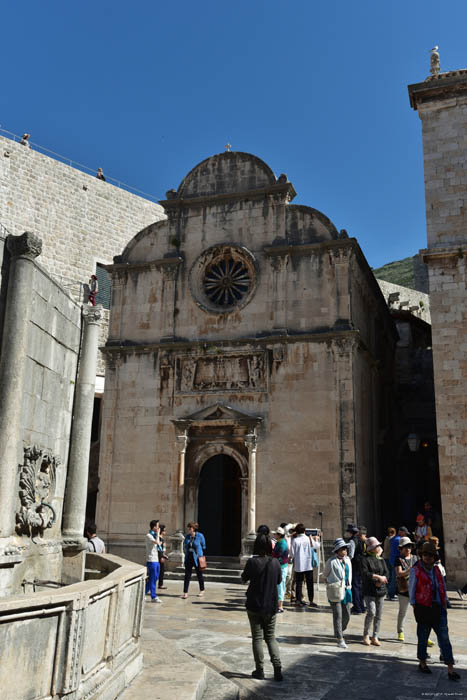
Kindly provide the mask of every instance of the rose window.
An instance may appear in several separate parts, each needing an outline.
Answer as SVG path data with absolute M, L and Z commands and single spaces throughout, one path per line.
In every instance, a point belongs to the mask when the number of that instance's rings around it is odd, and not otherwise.
M 204 290 L 207 297 L 212 303 L 219 307 L 228 307 L 236 305 L 246 296 L 250 289 L 251 283 L 251 278 L 250 271 L 245 262 L 239 259 L 235 259 L 231 256 L 226 256 L 221 259 L 216 260 L 210 264 L 205 273 L 203 283 Z

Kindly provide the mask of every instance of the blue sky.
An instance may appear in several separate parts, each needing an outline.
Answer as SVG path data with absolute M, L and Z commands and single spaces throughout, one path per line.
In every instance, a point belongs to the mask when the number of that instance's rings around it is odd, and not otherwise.
M 162 199 L 196 163 L 232 144 L 232 150 L 251 152 L 265 160 L 278 175 L 285 171 L 297 190 L 296 202 L 322 210 L 338 226 L 357 238 L 372 267 L 414 254 L 426 245 L 421 123 L 408 104 L 407 84 L 421 81 L 429 74 L 429 48 L 439 43 L 442 71 L 467 67 L 466 1 L 403 0 L 327 0 L 237 0 L 233 3 L 220 0 L 164 2 L 157 0 L 101 0 L 74 2 L 25 0 L 20 4 L 4 0 L 2 10 L 0 125 L 14 133 L 31 132 L 31 140 L 93 168 L 103 167 L 105 173 Z

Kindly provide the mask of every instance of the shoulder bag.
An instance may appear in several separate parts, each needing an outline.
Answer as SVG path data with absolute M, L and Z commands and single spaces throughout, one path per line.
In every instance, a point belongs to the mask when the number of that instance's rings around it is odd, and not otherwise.
M 345 593 L 345 580 L 343 579 L 333 583 L 328 583 L 326 587 L 327 597 L 330 602 L 340 602 L 344 599 Z

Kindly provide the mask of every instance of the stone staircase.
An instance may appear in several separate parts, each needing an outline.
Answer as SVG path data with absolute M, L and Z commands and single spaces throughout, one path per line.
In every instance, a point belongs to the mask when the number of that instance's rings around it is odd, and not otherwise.
M 239 584 L 243 585 L 240 578 L 241 573 L 243 569 L 240 564 L 239 558 L 235 557 L 207 556 L 207 569 L 203 572 L 203 576 L 206 582 L 215 582 L 233 584 Z M 170 580 L 183 580 L 185 571 L 182 565 L 173 565 L 168 570 L 166 566 L 165 579 Z M 196 575 L 193 571 L 192 581 L 196 581 Z

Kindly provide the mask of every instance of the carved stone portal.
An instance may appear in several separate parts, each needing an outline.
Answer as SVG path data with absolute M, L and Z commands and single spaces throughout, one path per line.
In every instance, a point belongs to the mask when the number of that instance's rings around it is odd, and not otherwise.
M 56 480 L 56 471 L 61 459 L 35 446 L 24 447 L 24 462 L 19 468 L 19 492 L 20 508 L 16 515 L 16 529 L 18 533 L 31 536 L 42 535 L 45 529 L 52 527 L 56 520 L 56 511 L 48 501 L 53 497 L 53 490 Z
M 177 370 L 176 383 L 177 391 L 182 393 L 193 392 L 232 391 L 266 391 L 265 357 L 263 352 L 252 354 L 240 354 L 196 357 L 188 356 L 178 356 L 176 366 Z

